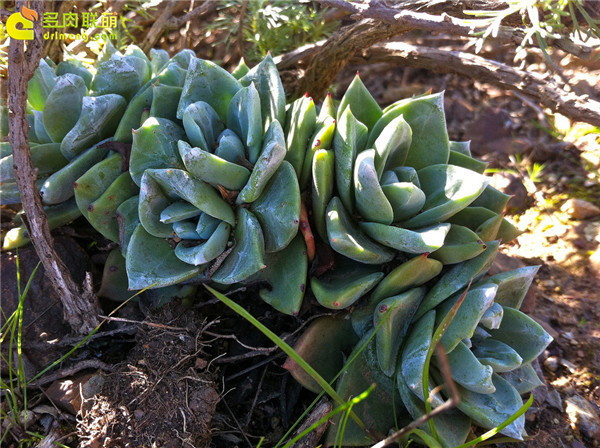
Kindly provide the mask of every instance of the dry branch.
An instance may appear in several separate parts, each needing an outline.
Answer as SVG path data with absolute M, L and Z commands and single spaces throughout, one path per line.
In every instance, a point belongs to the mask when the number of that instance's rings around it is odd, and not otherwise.
M 421 68 L 437 72 L 458 74 L 465 77 L 517 91 L 522 94 L 534 99 L 541 104 L 572 119 L 600 126 L 600 102 L 591 99 L 586 95 L 579 96 L 574 93 L 566 91 L 558 86 L 553 80 L 543 78 L 540 74 L 520 70 L 499 62 L 489 60 L 469 53 L 458 51 L 448 51 L 396 42 L 392 42 L 375 46 L 362 52 L 359 63 L 384 63 Z
M 372 2 L 368 4 L 353 3 L 345 0 L 316 0 L 323 5 L 340 9 L 350 12 L 356 17 L 362 19 L 370 18 L 389 23 L 395 23 L 402 27 L 406 27 L 438 33 L 445 33 L 453 35 L 470 36 L 483 32 L 488 28 L 488 24 L 477 23 L 471 16 L 468 21 L 450 16 L 456 9 L 451 7 L 456 2 L 436 2 L 436 6 L 448 4 L 446 9 L 442 9 L 440 16 L 427 13 L 414 11 L 416 4 L 405 2 L 395 3 L 393 8 L 379 1 Z M 489 36 L 488 40 L 498 44 L 507 45 L 520 45 L 525 35 L 524 31 L 518 27 L 500 26 L 497 35 Z M 564 37 L 551 42 L 564 51 L 581 58 L 585 58 L 591 56 L 591 48 L 577 44 L 568 38 Z M 493 10 L 502 2 L 478 2 L 487 5 L 484 9 Z M 470 9 L 464 5 L 462 9 Z M 419 2 L 423 3 L 435 3 L 433 2 Z
M 184 25 L 189 21 L 213 11 L 216 7 L 218 3 L 211 1 L 206 1 L 199 6 L 193 9 L 186 14 L 180 17 L 173 17 L 172 14 L 177 2 L 167 1 L 160 4 L 167 3 L 162 13 L 154 23 L 144 39 L 139 46 L 145 52 L 147 52 L 156 45 L 165 32 L 181 28 Z
M 342 28 L 328 38 L 312 59 L 295 93 L 298 97 L 307 91 L 317 102 L 322 99 L 335 78 L 357 51 L 368 48 L 378 42 L 408 31 L 410 28 L 388 23 L 381 23 L 371 19 L 366 19 Z
M 11 39 L 9 54 L 9 75 L 8 84 L 10 113 L 9 117 L 10 129 L 9 140 L 12 146 L 15 176 L 21 195 L 25 216 L 24 220 L 31 240 L 48 276 L 62 301 L 64 317 L 75 333 L 88 334 L 98 325 L 99 304 L 88 282 L 80 290 L 73 280 L 69 271 L 55 251 L 46 216 L 35 184 L 37 172 L 33 165 L 29 148 L 28 131 L 29 127 L 26 116 L 27 86 L 36 68 L 42 52 L 41 19 L 35 23 L 35 39 L 29 42 L 26 52 L 24 46 L 24 41 Z M 39 1 L 30 3 L 41 18 L 43 14 L 44 2 Z M 16 7 L 19 11 L 26 2 L 22 0 L 17 2 Z

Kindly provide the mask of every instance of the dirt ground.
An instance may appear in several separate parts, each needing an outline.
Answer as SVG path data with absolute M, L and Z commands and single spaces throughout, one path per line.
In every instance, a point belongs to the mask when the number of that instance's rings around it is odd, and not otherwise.
M 576 448 L 600 446 L 565 411 L 569 397 L 580 396 L 600 411 L 600 269 L 595 271 L 589 258 L 600 247 L 600 215 L 582 219 L 561 208 L 569 199 L 578 198 L 600 207 L 600 134 L 586 133 L 592 129 L 559 116 L 549 117 L 539 106 L 515 94 L 469 80 L 400 67 L 350 65 L 339 75 L 332 93 L 339 98 L 357 70 L 382 107 L 398 99 L 430 90 L 445 90 L 446 110 L 451 140 L 471 140 L 474 155 L 490 162 L 498 186 L 514 196 L 507 216 L 525 233 L 503 247 L 497 268 L 511 269 L 525 265 L 541 265 L 525 305 L 527 311 L 555 338 L 539 360 L 539 371 L 546 384 L 534 392 L 535 402 L 527 414 L 526 429 L 532 439 L 514 446 L 533 448 L 565 447 Z M 302 389 L 281 366 L 285 358 L 264 336 L 201 290 L 194 301 L 178 301 L 143 315 L 137 303 L 129 303 L 93 339 L 58 368 L 67 370 L 94 359 L 89 368 L 80 369 L 66 378 L 75 380 L 84 374 L 101 377 L 100 385 L 83 397 L 75 410 L 38 392 L 31 427 L 64 445 L 86 447 L 250 447 L 274 445 L 315 396 Z M 282 316 L 254 297 L 252 288 L 238 294 L 235 298 L 272 330 L 291 341 L 316 314 L 323 313 L 308 296 L 298 317 Z M 600 85 L 600 65 L 577 64 L 568 57 L 556 54 L 556 61 L 575 82 L 574 87 L 600 97 L 594 86 Z M 85 247 L 98 236 L 76 225 L 57 232 Z M 97 275 L 110 245 L 101 239 L 88 260 Z M 39 355 L 34 344 L 28 350 L 32 371 L 40 370 L 35 361 Z M 543 70 L 542 56 L 527 61 L 528 70 Z M 31 319 L 39 326 L 48 312 Z M 54 323 L 46 323 L 55 330 L 58 319 L 54 313 Z M 3 259 L 3 281 L 11 276 L 5 270 Z M 103 303 L 107 313 L 115 304 Z M 544 163 L 540 174 L 532 170 Z M 51 354 L 58 357 L 64 350 Z

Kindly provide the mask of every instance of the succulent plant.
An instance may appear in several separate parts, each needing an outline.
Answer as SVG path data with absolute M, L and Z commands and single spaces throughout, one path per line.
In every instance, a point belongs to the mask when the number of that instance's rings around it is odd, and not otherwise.
M 195 58 L 189 50 L 169 59 L 165 51 L 152 50 L 152 79 L 135 91 L 122 85 L 120 69 L 109 70 L 114 58 L 100 64 L 92 85 L 101 85 L 104 95 L 120 93 L 131 99 L 115 132 L 114 144 L 131 145 L 127 172 L 122 170 L 121 156 L 115 153 L 94 166 L 76 181 L 75 197 L 81 212 L 96 229 L 109 239 L 119 243 L 125 258 L 129 289 L 160 288 L 185 282 L 211 281 L 223 285 L 249 281 L 267 281 L 272 288 L 263 288 L 260 293 L 264 300 L 284 313 L 297 313 L 303 298 L 307 271 L 306 246 L 299 234 L 301 200 L 297 175 L 292 164 L 288 162 L 284 129 L 286 118 L 284 91 L 277 71 L 270 55 L 250 71 L 243 63 L 233 75 L 211 62 Z M 102 82 L 96 82 L 100 73 L 104 78 Z
M 487 164 L 471 157 L 469 142 L 450 142 L 446 128 L 442 94 L 427 94 L 399 101 L 382 110 L 357 75 L 339 102 L 328 96 L 319 109 L 307 94 L 288 104 L 276 67 L 270 55 L 251 70 L 243 62 L 231 73 L 185 50 L 171 58 L 163 50 L 152 50 L 150 60 L 135 46 L 121 54 L 107 46 L 93 76 L 80 67 L 53 68 L 43 60 L 29 88 L 33 140 L 41 149 L 36 162 L 41 175 L 50 174 L 41 187 L 44 201 L 83 215 L 106 238 L 120 244 L 107 260 L 101 292 L 121 301 L 125 284 L 130 290 L 153 289 L 152 304 L 158 304 L 178 287 L 193 293 L 189 286 L 204 282 L 223 286 L 258 283 L 260 297 L 282 313 L 297 314 L 307 290 L 321 306 L 342 312 L 315 321 L 295 345 L 298 352 L 330 382 L 343 366 L 344 353 L 354 359 L 337 382 L 338 393 L 346 399 L 361 393 L 374 381 L 378 386 L 371 395 L 353 408 L 370 429 L 382 435 L 426 413 L 426 397 L 433 394 L 430 405 L 437 408 L 443 400 L 434 388 L 445 381 L 440 372 L 440 359 L 434 356 L 429 364 L 431 347 L 440 342 L 462 395 L 458 409 L 434 418 L 434 427 L 423 427 L 444 446 L 461 445 L 474 425 L 495 428 L 523 405 L 520 395 L 540 385 L 531 363 L 552 339 L 539 325 L 518 310 L 538 268 L 530 267 L 486 277 L 501 244 L 520 234 L 502 215 L 509 197 L 490 186 L 483 173 Z M 343 442 L 353 446 L 369 443 L 367 435 L 349 420 Z M 284 366 L 309 390 L 319 391 L 318 385 L 289 359 Z M 500 432 L 516 439 L 522 438 L 524 421 L 521 416 Z
M 331 309 L 351 308 L 349 313 L 337 317 L 334 325 L 326 317 L 313 323 L 294 348 L 330 381 L 344 367 L 341 352 L 356 360 L 346 368 L 337 383 L 337 392 L 345 399 L 359 395 L 374 381 L 378 386 L 369 398 L 352 408 L 369 428 L 384 437 L 388 432 L 426 414 L 425 400 L 437 385 L 444 382 L 436 356 L 428 370 L 426 360 L 437 328 L 460 299 L 460 308 L 440 340 L 462 397 L 458 409 L 434 418 L 435 436 L 442 446 L 455 447 L 465 442 L 473 424 L 489 429 L 501 424 L 522 407 L 521 395 L 541 384 L 531 364 L 552 339 L 537 323 L 518 310 L 538 267 L 530 267 L 486 277 L 502 241 L 510 241 L 520 233 L 502 216 L 509 197 L 489 186 L 483 173 L 486 165 L 471 157 L 468 143 L 448 141 L 441 93 L 403 100 L 381 110 L 357 75 L 339 104 L 332 150 L 317 150 L 312 160 L 312 197 L 313 219 L 320 236 L 335 252 L 334 268 L 310 279 L 312 293 L 320 304 Z M 373 441 L 355 423 L 348 419 L 343 444 L 358 447 Z M 302 385 L 316 392 L 321 389 L 289 358 L 285 365 Z M 517 440 L 525 433 L 523 415 L 500 432 Z M 328 444 L 334 443 L 337 429 L 334 424 L 326 437 Z M 433 394 L 432 405 L 437 408 L 444 400 Z M 357 340 L 352 353 L 348 353 L 348 342 Z M 428 424 L 421 428 L 434 435 Z
M 99 76 L 93 76 L 89 70 L 75 62 L 64 61 L 56 65 L 49 59 L 42 60 L 28 86 L 28 118 L 30 125 L 29 138 L 33 164 L 37 168 L 38 186 L 47 215 L 51 229 L 69 223 L 81 215 L 74 198 L 73 183 L 92 166 L 103 159 L 109 153 L 109 145 L 104 144 L 112 137 L 128 103 L 120 94 L 105 94 L 94 85 Z M 20 198 L 13 171 L 12 149 L 9 142 L 3 142 L 0 164 L 0 195 L 3 204 L 20 203 Z M 21 225 L 7 232 L 3 242 L 3 249 L 8 250 L 27 244 L 29 240 L 25 226 Z M 113 56 L 114 60 L 132 58 L 116 52 Z M 5 126 L 6 133 L 1 137 L 6 138 L 9 126 Z

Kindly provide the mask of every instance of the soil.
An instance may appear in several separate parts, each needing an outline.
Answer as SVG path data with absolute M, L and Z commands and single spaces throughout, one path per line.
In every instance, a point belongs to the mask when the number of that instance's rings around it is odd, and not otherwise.
M 106 375 L 101 392 L 94 396 L 80 414 L 77 429 L 80 447 L 102 447 L 113 448 L 150 446 L 196 448 L 210 446 L 211 425 L 216 406 L 220 399 L 215 376 L 208 368 L 207 355 L 204 351 L 206 324 L 188 312 L 188 308 L 174 304 L 149 315 L 136 333 L 135 344 L 124 362 L 117 364 L 113 373 Z
M 350 65 L 338 76 L 333 94 L 339 98 L 358 69 L 364 82 L 383 107 L 400 98 L 429 91 L 445 90 L 445 106 L 451 140 L 471 139 L 473 152 L 498 170 L 498 176 L 513 175 L 509 192 L 516 196 L 510 210 L 520 214 L 508 215 L 525 233 L 502 248 L 501 267 L 509 268 L 522 265 L 541 265 L 525 309 L 555 338 L 540 358 L 538 367 L 545 384 L 534 392 L 534 403 L 526 417 L 530 441 L 505 446 L 534 448 L 561 447 L 597 447 L 600 443 L 587 435 L 563 412 L 566 398 L 579 395 L 600 409 L 600 273 L 593 270 L 589 257 L 600 245 L 600 217 L 579 220 L 560 210 L 567 198 L 580 198 L 600 206 L 599 164 L 600 142 L 597 134 L 582 135 L 587 127 L 549 114 L 528 100 L 495 87 L 447 75 L 436 75 L 425 71 L 381 65 L 365 67 Z M 113 367 L 105 376 L 104 386 L 74 419 L 62 412 L 54 416 L 54 424 L 45 427 L 41 416 L 34 424 L 41 433 L 53 433 L 62 444 L 85 447 L 211 447 L 258 446 L 273 446 L 316 396 L 302 389 L 281 366 L 286 358 L 263 335 L 201 290 L 193 301 L 176 300 L 157 311 L 142 315 L 137 304 L 130 302 L 117 315 L 125 321 L 109 323 L 83 348 L 59 367 L 66 368 L 87 359 L 100 359 Z M 298 316 L 282 316 L 258 300 L 252 287 L 232 296 L 273 331 L 291 342 L 316 314 L 323 313 L 308 296 Z M 553 55 L 566 74 L 577 78 L 577 87 L 594 95 L 593 86 L 599 86 L 600 66 L 579 64 L 557 52 Z M 98 241 L 91 254 L 98 271 L 111 246 L 98 235 L 79 229 L 57 231 L 73 235 L 85 248 L 94 240 Z M 529 70 L 545 69 L 543 59 L 539 54 L 526 62 Z M 545 165 L 538 179 L 526 170 L 536 163 Z M 66 327 L 53 337 L 67 339 Z M 496 58 L 510 60 L 514 55 L 509 52 Z M 41 325 L 45 318 L 36 315 L 34 320 Z M 556 390 L 563 404 L 556 407 Z M 108 313 L 116 304 L 105 303 Z M 413 36 L 417 44 L 425 37 Z M 170 36 L 164 46 L 172 47 Z M 494 56 L 492 47 L 486 56 Z

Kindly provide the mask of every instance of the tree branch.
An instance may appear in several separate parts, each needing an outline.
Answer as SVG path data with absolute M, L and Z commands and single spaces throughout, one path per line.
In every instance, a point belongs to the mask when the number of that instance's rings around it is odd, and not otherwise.
M 445 33 L 455 35 L 476 37 L 473 34 L 485 31 L 490 25 L 479 23 L 470 16 L 469 23 L 463 19 L 452 17 L 448 14 L 456 10 L 450 7 L 455 1 L 434 2 L 438 5 L 447 5 L 447 10 L 442 9 L 439 16 L 428 13 L 411 11 L 417 6 L 406 2 L 396 3 L 390 8 L 380 1 L 375 1 L 368 4 L 353 3 L 343 0 L 316 0 L 324 6 L 334 7 L 350 12 L 359 19 L 369 18 L 388 23 L 396 23 L 400 26 L 438 33 Z M 502 45 L 520 45 L 526 33 L 522 29 L 513 27 L 501 26 L 496 36 L 490 36 L 486 39 Z M 589 57 L 591 53 L 591 47 L 579 45 L 566 37 L 552 41 L 552 44 L 571 54 L 581 58 Z M 487 5 L 485 9 L 492 10 L 502 2 L 483 2 L 482 3 Z M 417 3 L 434 3 L 421 1 Z M 471 9 L 464 6 L 463 4 L 463 9 Z
M 42 53 L 42 36 L 41 19 L 34 24 L 35 39 L 29 42 L 26 52 L 24 48 L 24 41 L 11 39 L 9 53 L 9 77 L 8 81 L 9 99 L 9 115 L 10 131 L 9 140 L 13 149 L 13 159 L 16 182 L 20 191 L 29 235 L 46 272 L 62 301 L 64 317 L 75 333 L 86 334 L 92 331 L 99 322 L 98 316 L 100 311 L 99 304 L 88 282 L 80 291 L 74 282 L 67 268 L 55 251 L 46 216 L 35 184 L 37 172 L 33 165 L 30 152 L 28 136 L 28 124 L 26 116 L 27 83 L 32 77 Z M 43 14 L 44 2 L 38 1 L 30 3 L 41 18 Z M 16 7 L 18 11 L 25 4 L 25 0 L 18 0 Z
M 185 24 L 189 21 L 208 13 L 214 10 L 217 6 L 215 2 L 207 0 L 202 4 L 186 14 L 180 17 L 173 17 L 172 14 L 177 2 L 172 1 L 165 1 L 166 5 L 161 15 L 155 21 L 140 46 L 143 51 L 147 52 L 155 46 L 165 32 L 181 28 Z
M 600 126 L 600 102 L 591 99 L 586 95 L 579 96 L 571 92 L 567 92 L 558 86 L 554 81 L 543 78 L 540 74 L 520 70 L 499 62 L 489 60 L 469 53 L 458 51 L 448 51 L 396 42 L 392 42 L 375 46 L 363 51 L 361 56 L 356 58 L 355 63 L 384 63 L 422 68 L 435 72 L 452 73 L 519 92 L 537 101 L 541 104 L 572 119 Z
M 342 28 L 328 38 L 310 62 L 294 94 L 298 97 L 307 91 L 317 102 L 322 99 L 335 78 L 357 51 L 369 47 L 377 42 L 384 40 L 410 30 L 412 28 L 404 24 L 381 23 L 372 19 L 366 19 Z

